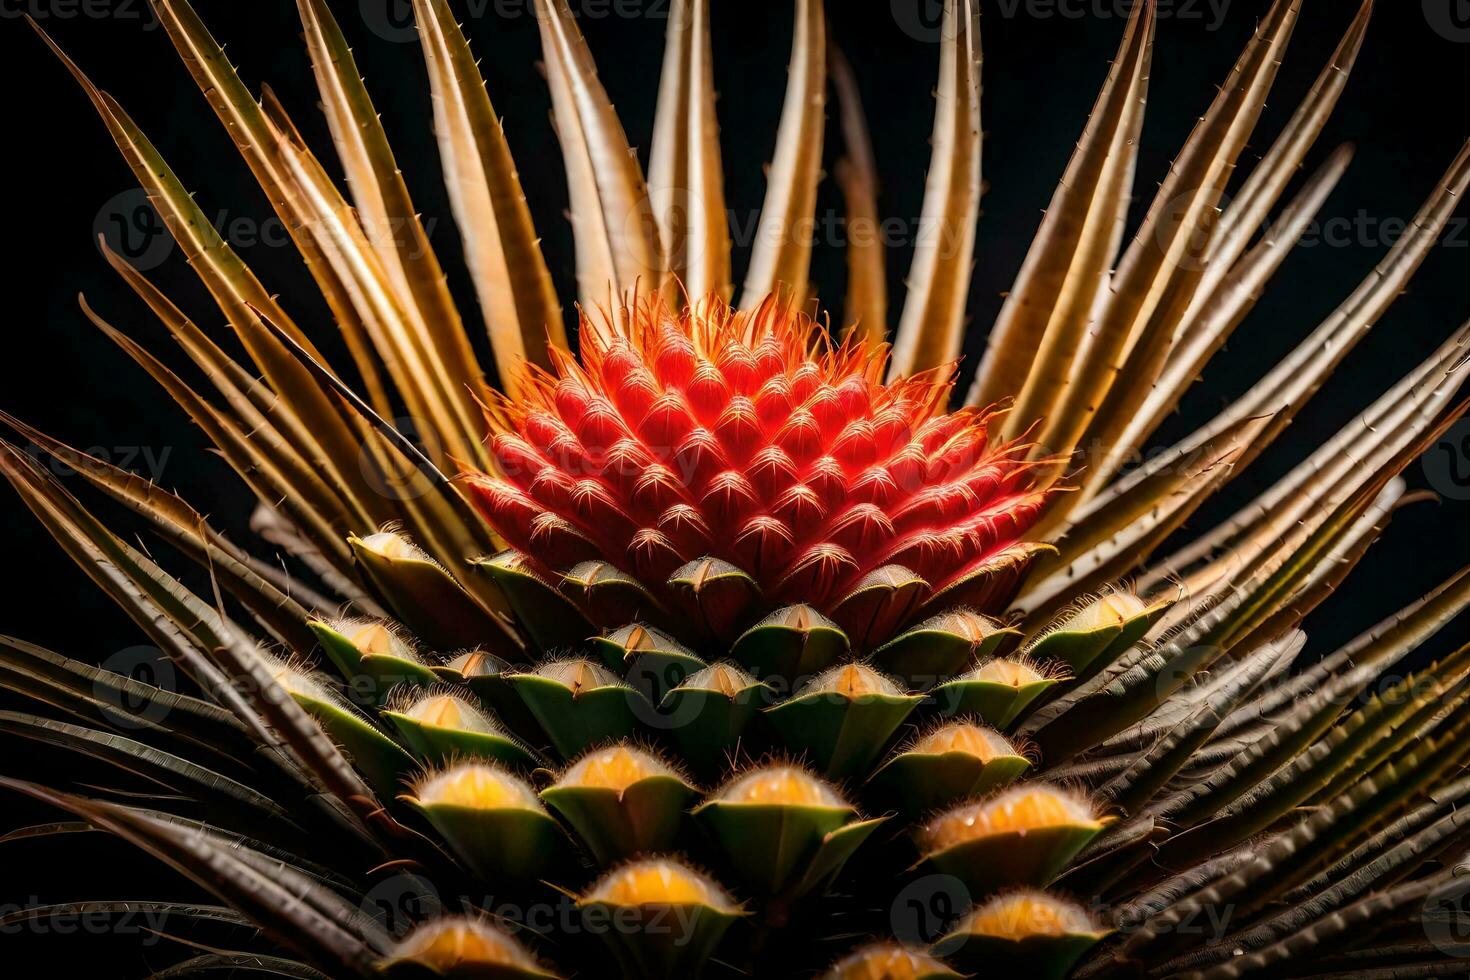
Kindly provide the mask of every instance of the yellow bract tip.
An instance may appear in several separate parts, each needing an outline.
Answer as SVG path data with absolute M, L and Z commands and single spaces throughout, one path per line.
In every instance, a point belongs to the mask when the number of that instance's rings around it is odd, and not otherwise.
M 1021 688 L 1044 680 L 1045 676 L 1029 664 L 1019 660 L 1003 658 L 989 660 L 965 674 L 959 679 L 969 681 L 983 681 Z
M 387 559 L 411 560 L 424 560 L 425 553 L 402 535 L 391 531 L 381 531 L 358 539 L 360 544 L 367 550 Z
M 731 664 L 721 662 L 706 667 L 687 676 L 677 687 L 678 689 L 705 690 L 716 692 L 728 698 L 733 698 L 739 693 L 757 684 L 755 678 Z
M 597 688 L 612 686 L 621 686 L 621 682 L 616 675 L 604 668 L 588 660 L 580 659 L 570 659 L 545 663 L 533 671 L 536 675 L 559 683 L 576 694 Z
M 816 693 L 830 693 L 852 698 L 868 695 L 903 696 L 906 692 L 891 679 L 868 666 L 858 663 L 850 663 L 831 668 L 815 676 L 798 692 L 798 696 Z
M 417 662 L 417 658 L 407 643 L 399 637 L 385 623 L 369 620 L 351 620 L 332 624 L 333 628 L 351 643 L 363 656 L 392 656 Z
M 935 852 L 985 837 L 1060 827 L 1101 825 L 1090 803 L 1078 795 L 1047 783 L 1034 783 L 1008 789 L 988 799 L 955 808 L 933 819 L 920 833 L 928 852 Z
M 558 787 L 593 787 L 622 791 L 638 781 L 655 776 L 675 776 L 671 768 L 651 753 L 628 745 L 620 744 L 590 752 L 572 765 L 557 782 Z
M 394 949 L 391 959 L 412 961 L 426 965 L 441 973 L 447 973 L 452 968 L 467 964 L 475 964 L 511 967 L 530 972 L 542 972 L 533 957 L 511 937 L 491 925 L 470 918 L 452 917 L 429 922 L 415 929 Z
M 486 810 L 509 809 L 542 810 L 538 797 L 528 784 L 505 770 L 487 763 L 472 762 L 458 764 L 431 776 L 418 786 L 416 795 L 420 804 L 455 806 Z
M 677 860 L 666 858 L 652 858 L 632 862 L 612 871 L 596 883 L 583 898 L 582 902 L 600 902 L 618 906 L 663 905 L 702 905 L 730 913 L 738 912 L 738 907 L 718 883 Z
M 996 897 L 970 912 L 959 925 L 958 932 L 1018 941 L 1033 936 L 1057 936 L 1095 934 L 1103 930 L 1083 907 L 1075 903 L 1056 898 L 1040 891 L 1030 889 Z
M 717 794 L 717 801 L 729 803 L 801 805 L 809 806 L 844 807 L 848 805 L 829 784 L 802 769 L 787 765 L 775 765 L 754 770 L 736 778 Z
M 976 645 L 1004 629 L 1004 624 L 990 617 L 968 610 L 956 610 L 941 617 L 936 623 L 945 631 L 959 635 L 969 641 L 972 646 Z
M 499 735 L 499 727 L 482 711 L 463 698 L 450 694 L 440 694 L 421 698 L 402 713 L 423 725 L 434 727 Z
M 928 954 L 906 948 L 895 943 L 879 943 L 864 948 L 839 961 L 825 974 L 822 980 L 913 980 L 934 975 L 956 975 L 941 962 Z
M 445 666 L 457 672 L 462 676 L 467 678 L 491 675 L 499 673 L 500 664 L 496 658 L 489 654 L 482 651 L 470 651 L 461 654 L 446 662 Z
M 1109 592 L 1090 601 L 1064 622 L 1060 628 L 1067 631 L 1085 632 L 1119 626 L 1139 615 L 1147 609 L 1146 603 L 1135 595 L 1125 592 Z
M 1014 756 L 1018 754 L 1010 742 L 999 733 L 986 727 L 965 722 L 952 722 L 936 729 L 916 741 L 908 751 L 916 753 L 935 755 L 956 752 L 972 756 L 985 763 L 1002 756 Z

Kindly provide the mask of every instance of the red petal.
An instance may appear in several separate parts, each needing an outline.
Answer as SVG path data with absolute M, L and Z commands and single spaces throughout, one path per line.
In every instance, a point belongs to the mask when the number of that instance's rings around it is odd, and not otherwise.
M 656 399 L 639 425 L 639 432 L 646 446 L 657 456 L 664 459 L 695 427 L 694 419 L 682 395 L 673 391 L 666 391 Z
M 759 501 L 753 487 L 742 473 L 732 470 L 726 470 L 711 480 L 708 489 L 701 499 L 701 508 L 715 527 L 732 528 L 742 524 L 758 507 Z
M 843 407 L 841 399 L 836 390 L 830 386 L 823 385 L 803 404 L 803 408 L 815 419 L 824 441 L 830 443 L 842 430 L 849 419 Z
M 899 409 L 890 407 L 878 413 L 872 420 L 874 445 L 877 458 L 884 459 L 896 452 L 912 440 L 914 432 L 910 416 Z
M 535 499 L 551 511 L 565 511 L 570 509 L 572 493 L 576 483 L 574 479 L 565 473 L 547 465 L 532 481 L 526 491 Z
M 641 444 L 630 438 L 623 438 L 614 443 L 603 456 L 599 475 L 603 482 L 613 490 L 618 497 L 625 500 L 630 499 L 641 478 L 656 462 L 651 455 Z
M 591 540 L 569 522 L 551 513 L 542 513 L 531 522 L 526 550 L 548 567 L 562 569 L 570 567 L 580 562 L 600 558 L 602 553 Z
M 708 361 L 700 360 L 685 391 L 686 398 L 696 418 L 706 425 L 718 417 L 730 400 L 731 393 L 723 375 L 716 366 Z
M 846 501 L 848 480 L 847 474 L 839 462 L 830 456 L 823 456 L 814 461 L 808 469 L 805 479 L 806 484 L 814 489 L 829 510 L 840 506 Z
M 827 533 L 829 540 L 844 547 L 864 564 L 870 564 L 871 557 L 889 545 L 895 536 L 895 526 L 879 508 L 871 504 L 859 504 L 850 508 L 834 520 Z
M 730 468 L 730 463 L 718 441 L 712 433 L 704 429 L 694 429 L 677 446 L 673 454 L 672 467 L 685 486 L 696 492 L 702 491 L 718 474 Z
M 667 537 L 656 529 L 640 529 L 631 539 L 628 550 L 635 576 L 643 582 L 660 583 L 666 580 L 671 573 L 686 561 Z
M 978 503 L 976 496 L 964 484 L 946 484 L 923 488 L 893 514 L 893 524 L 900 533 L 904 534 L 927 529 L 943 530 L 962 521 L 969 515 L 974 514 Z
M 759 365 L 753 352 L 743 344 L 730 343 L 718 354 L 718 365 L 730 390 L 734 393 L 748 396 L 755 390 L 759 382 Z
M 688 383 L 693 374 L 698 357 L 694 346 L 689 339 L 671 330 L 666 330 L 660 339 L 658 349 L 654 358 L 654 367 L 656 375 L 664 387 L 682 388 Z
M 788 381 L 784 376 L 776 376 L 765 382 L 754 397 L 753 402 L 764 432 L 769 436 L 777 432 L 790 416 L 794 408 L 794 401 Z
M 525 488 L 541 470 L 547 468 L 548 464 L 531 444 L 517 435 L 506 433 L 498 433 L 491 439 L 490 448 L 500 475 L 517 486 Z
M 814 534 L 821 526 L 828 512 L 828 506 L 817 492 L 805 484 L 798 484 L 789 488 L 778 496 L 772 504 L 771 513 L 804 537 Z
M 754 351 L 757 374 L 763 381 L 787 374 L 788 358 L 786 347 L 773 335 L 768 335 L 758 342 Z
M 471 501 L 490 525 L 505 538 L 520 547 L 526 542 L 531 522 L 539 515 L 545 513 L 543 508 L 521 491 L 502 481 L 477 475 L 466 482 Z
M 749 462 L 746 471 L 763 500 L 771 501 L 795 484 L 798 478 L 798 470 L 794 462 L 786 452 L 779 447 L 769 446 L 757 453 Z
M 733 542 L 733 547 L 736 563 L 743 569 L 757 577 L 785 564 L 793 543 L 791 532 L 784 523 L 768 515 L 759 515 L 752 518 L 736 532 Z
M 569 426 L 575 426 L 594 397 L 578 377 L 565 377 L 556 384 L 554 399 L 559 414 Z
M 744 396 L 736 396 L 724 409 L 714 427 L 714 434 L 724 449 L 727 457 L 733 465 L 741 465 L 763 444 L 763 436 L 752 402 Z
M 850 483 L 847 497 L 851 502 L 872 504 L 881 507 L 890 507 L 905 495 L 887 467 L 881 466 L 873 466 L 864 471 Z
M 588 402 L 579 421 L 572 427 L 579 440 L 591 456 L 598 457 L 614 444 L 630 435 L 623 423 L 620 414 L 606 399 L 599 397 Z
M 670 468 L 662 464 L 654 463 L 641 474 L 634 487 L 630 500 L 640 512 L 647 514 L 656 514 L 675 504 L 685 500 L 686 490 L 684 485 Z
M 619 388 L 627 378 L 639 372 L 646 372 L 645 360 L 641 352 L 637 351 L 626 340 L 619 338 L 612 343 L 603 355 L 600 367 L 600 375 L 604 388 L 611 390 Z
M 875 444 L 875 432 L 872 423 L 864 419 L 857 419 L 847 424 L 832 444 L 831 453 L 848 471 L 853 472 L 863 469 L 873 464 L 879 457 Z
M 711 546 L 711 534 L 708 524 L 694 507 L 681 503 L 670 506 L 661 513 L 658 519 L 658 530 L 665 534 L 680 553 L 687 555 L 702 555 L 708 553 Z
M 803 404 L 814 395 L 823 383 L 823 373 L 819 365 L 809 360 L 802 363 L 791 376 L 791 385 L 792 395 L 797 404 Z
M 600 539 L 612 541 L 625 540 L 635 529 L 634 522 L 610 492 L 600 481 L 591 478 L 578 481 L 572 489 L 570 514 L 575 517 L 579 524 L 592 530 Z
M 826 543 L 810 547 L 798 557 L 777 588 L 778 592 L 789 599 L 822 608 L 838 585 L 851 578 L 858 568 L 857 562 L 846 550 L 834 544 Z
M 786 422 L 777 433 L 773 441 L 788 453 L 794 461 L 800 464 L 810 461 L 821 452 L 824 442 L 820 427 L 813 415 L 802 408 L 792 413 Z
M 619 410 L 625 420 L 641 419 L 646 415 L 661 392 L 656 380 L 647 368 L 639 365 L 615 386 L 610 387 Z

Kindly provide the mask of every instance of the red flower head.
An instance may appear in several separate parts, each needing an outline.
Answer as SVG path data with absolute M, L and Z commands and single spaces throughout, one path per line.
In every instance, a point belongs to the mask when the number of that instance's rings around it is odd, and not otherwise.
M 922 580 L 919 601 L 967 582 L 985 587 L 949 596 L 956 602 L 1004 602 L 1010 595 L 992 573 L 1003 568 L 1012 588 L 1028 549 L 1014 547 L 1036 518 L 1045 494 L 1031 489 L 1025 446 L 988 444 L 986 412 L 945 412 L 954 371 L 947 369 L 884 384 L 887 347 L 852 341 L 835 347 L 814 320 L 771 301 L 752 311 L 733 311 L 717 302 L 673 316 L 657 304 L 643 304 L 622 328 L 582 322 L 580 362 L 554 351 L 553 374 L 532 370 L 519 401 L 497 400 L 491 446 L 500 474 L 471 476 L 472 499 L 500 535 L 546 570 L 564 570 L 586 560 L 604 560 L 641 581 L 654 595 L 680 566 L 709 555 L 746 571 L 769 601 L 806 604 L 833 614 L 877 576 L 888 582 Z

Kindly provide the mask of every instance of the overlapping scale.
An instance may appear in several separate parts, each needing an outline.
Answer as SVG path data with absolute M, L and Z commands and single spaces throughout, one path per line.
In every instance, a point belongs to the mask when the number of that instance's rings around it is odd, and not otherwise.
M 774 302 L 743 312 L 713 302 L 676 316 L 657 304 L 646 304 L 624 323 L 585 331 L 581 363 L 557 356 L 551 373 L 531 372 L 516 401 L 499 404 L 491 447 L 498 473 L 470 475 L 469 486 L 480 511 L 506 540 L 552 572 L 594 556 L 639 578 L 658 595 L 669 572 L 698 557 L 717 557 L 747 571 L 769 599 L 794 598 L 829 611 L 877 568 L 906 566 L 939 592 L 1021 539 L 1036 518 L 1043 498 L 1030 491 L 1030 466 L 1016 447 L 990 444 L 984 412 L 943 413 L 952 379 L 946 370 L 883 385 L 886 348 L 858 342 L 835 346 L 812 319 Z

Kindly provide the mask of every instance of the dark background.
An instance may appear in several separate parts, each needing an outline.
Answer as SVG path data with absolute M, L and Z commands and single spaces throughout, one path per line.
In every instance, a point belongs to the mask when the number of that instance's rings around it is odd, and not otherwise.
M 152 229 L 133 180 L 80 91 L 17 16 L 28 11 L 136 118 L 268 286 L 331 353 L 335 330 L 263 196 L 141 0 L 0 0 L 0 124 L 9 252 L 5 266 L 6 367 L 0 408 L 180 491 L 237 538 L 244 538 L 250 496 L 163 394 L 80 316 L 77 293 L 127 332 L 154 343 L 163 332 L 103 262 L 93 240 L 106 231 L 207 329 L 228 330 L 181 258 Z M 1289 258 L 1263 300 L 1163 434 L 1179 437 L 1249 385 L 1333 309 L 1386 251 L 1470 132 L 1470 13 L 1464 0 L 1382 1 L 1347 93 L 1307 163 L 1311 168 L 1341 141 L 1357 142 L 1357 158 L 1322 214 L 1327 224 Z M 1081 128 L 1124 26 L 1127 0 L 983 0 L 985 180 L 966 365 L 970 370 Z M 884 214 L 913 222 L 920 211 L 938 57 L 937 0 L 829 3 L 829 28 L 856 68 L 877 154 Z M 1470 315 L 1470 206 L 1462 206 L 1456 223 L 1405 294 L 1266 458 L 1243 474 L 1200 519 L 1227 514 L 1333 432 Z M 572 243 L 558 146 L 551 128 L 531 0 L 457 1 L 510 139 L 560 294 L 574 296 Z M 468 320 L 475 308 L 440 178 L 423 66 L 403 0 L 334 1 Z M 787 3 L 713 0 L 713 30 L 728 205 L 745 221 L 759 208 L 786 76 L 791 24 Z M 1162 0 L 1148 116 L 1138 174 L 1138 214 L 1197 116 L 1202 113 L 1267 4 L 1257 0 Z M 0 629 L 85 660 L 103 660 L 142 641 L 141 634 L 102 597 L 17 504 L 6 502 L 0 544 L 10 567 Z M 1470 489 L 1437 480 L 1447 500 L 1403 511 L 1362 570 L 1308 623 L 1318 655 L 1435 585 L 1470 554 Z M 252 87 L 269 81 L 322 155 L 330 150 L 293 4 L 285 0 L 195 0 Z M 632 142 L 647 150 L 668 4 L 662 0 L 572 0 Z M 56 843 L 0 846 L 0 903 L 157 893 L 161 872 L 126 879 L 127 852 Z M 1263 151 L 1329 56 L 1358 4 L 1346 0 L 1308 1 L 1247 164 Z M 118 948 L 116 938 L 58 942 L 22 933 L 54 970 Z M 842 248 L 822 240 L 812 274 L 828 307 L 840 316 L 845 277 Z M 910 249 L 900 243 L 890 254 L 891 310 L 896 320 Z M 77 854 L 111 865 L 107 886 L 86 886 Z M 819 210 L 840 217 L 841 197 L 827 179 Z M 166 943 L 148 955 L 155 966 L 175 956 Z M 737 247 L 735 281 L 742 279 L 747 253 Z M 1430 483 L 1417 463 L 1407 475 L 1420 486 Z M 144 975 L 130 965 L 104 975 Z M 829 129 L 829 163 L 839 138 Z

